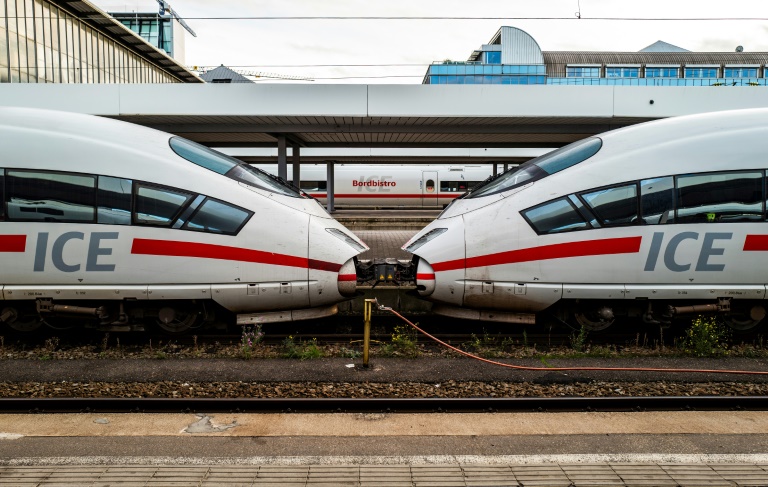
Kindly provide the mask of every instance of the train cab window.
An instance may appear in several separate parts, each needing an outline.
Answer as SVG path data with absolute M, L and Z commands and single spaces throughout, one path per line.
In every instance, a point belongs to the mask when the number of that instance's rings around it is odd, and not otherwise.
M 98 176 L 98 194 L 97 223 L 106 224 L 127 225 L 131 225 L 132 180 L 120 178 L 104 176 Z
M 642 218 L 642 223 L 651 225 L 671 223 L 674 221 L 674 178 L 670 176 L 666 177 L 654 178 L 640 181 L 641 212 Z
M 134 222 L 138 224 L 162 226 L 170 226 L 174 219 L 179 215 L 181 211 L 192 198 L 193 195 L 174 189 L 156 187 L 137 183 Z
M 181 228 L 186 230 L 201 231 L 211 233 L 233 235 L 237 234 L 253 213 L 232 205 L 208 197 L 199 209 L 185 225 Z
M 538 234 L 550 234 L 590 228 L 588 224 L 570 202 L 568 198 L 559 198 L 559 199 L 545 203 L 536 207 L 531 208 L 522 212 L 523 216 L 532 226 Z
M 95 222 L 96 176 L 69 173 L 17 170 L 6 170 L 6 196 L 8 220 L 63 222 Z
M 678 203 L 676 223 L 684 223 L 734 222 L 762 220 L 764 198 L 763 193 L 763 176 L 762 171 L 745 171 L 687 175 L 676 177 Z
M 172 137 L 169 142 L 170 146 L 175 153 L 188 161 L 217 173 L 251 186 L 275 193 L 293 197 L 304 197 L 298 191 L 278 178 L 234 158 L 218 152 L 204 146 L 180 137 Z
M 599 220 L 602 226 L 612 226 L 634 224 L 637 220 L 638 207 L 637 200 L 637 185 L 633 184 L 601 189 L 581 194 L 581 196 L 586 203 Z
M 474 198 L 486 196 L 510 190 L 556 173 L 583 162 L 596 154 L 602 146 L 602 140 L 597 137 L 591 137 L 573 143 L 534 159 L 507 171 L 495 178 L 490 178 L 473 190 L 466 198 Z

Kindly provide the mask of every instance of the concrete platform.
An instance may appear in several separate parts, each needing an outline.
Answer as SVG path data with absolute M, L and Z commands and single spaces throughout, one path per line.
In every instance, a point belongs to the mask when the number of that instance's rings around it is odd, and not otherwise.
M 245 486 L 266 485 L 289 486 L 584 486 L 699 486 L 768 485 L 768 411 L 704 412 L 688 411 L 672 413 L 358 414 L 124 414 L 0 415 L 0 486 Z
M 488 466 L 456 463 L 445 465 L 333 465 L 186 465 L 166 466 L 144 465 L 63 466 L 0 467 L 0 485 L 27 486 L 122 486 L 126 487 L 229 486 L 273 486 L 290 487 L 323 486 L 395 487 L 506 486 L 561 486 L 565 487 L 598 486 L 755 486 L 768 484 L 768 464 L 733 464 L 617 463 L 498 465 Z

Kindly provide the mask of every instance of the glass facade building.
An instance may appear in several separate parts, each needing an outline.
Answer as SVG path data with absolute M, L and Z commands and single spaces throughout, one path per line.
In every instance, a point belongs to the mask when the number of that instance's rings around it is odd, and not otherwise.
M 0 82 L 7 83 L 159 83 L 202 82 L 184 67 L 158 52 L 150 53 L 135 47 L 139 43 L 145 43 L 105 13 L 85 3 L 85 11 L 70 9 L 70 2 L 50 0 L 0 0 Z
M 613 85 L 632 86 L 766 86 L 768 79 L 768 52 L 743 52 L 701 53 L 693 52 L 659 41 L 638 52 L 616 52 L 542 51 L 536 41 L 525 32 L 517 28 L 505 26 L 500 28 L 489 43 L 474 51 L 466 62 L 447 61 L 437 62 L 429 66 L 423 84 L 467 84 L 584 85 L 607 86 Z

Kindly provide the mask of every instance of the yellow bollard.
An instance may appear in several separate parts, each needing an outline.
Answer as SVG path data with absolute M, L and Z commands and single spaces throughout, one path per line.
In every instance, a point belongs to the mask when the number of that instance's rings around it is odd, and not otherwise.
M 363 343 L 364 347 L 363 354 L 363 367 L 368 369 L 369 363 L 369 357 L 370 335 L 372 311 L 372 307 L 376 299 L 364 299 L 364 334 Z

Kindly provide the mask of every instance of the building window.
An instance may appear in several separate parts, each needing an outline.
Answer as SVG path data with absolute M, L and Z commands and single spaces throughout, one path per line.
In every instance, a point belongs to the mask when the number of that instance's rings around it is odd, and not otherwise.
M 485 51 L 485 56 L 486 64 L 501 64 L 501 52 L 499 51 L 487 51 L 486 53 Z
M 737 68 L 730 68 L 726 67 L 724 70 L 724 77 L 729 78 L 757 78 L 757 73 L 758 69 L 756 67 L 750 68 L 741 67 Z
M 639 78 L 639 68 L 635 67 L 606 67 L 606 78 Z
M 675 67 L 675 68 L 649 67 L 645 67 L 645 78 L 679 78 L 679 69 Z
M 715 67 L 708 67 L 704 68 L 685 68 L 685 78 L 717 78 L 719 69 Z
M 600 67 L 583 67 L 567 66 L 566 69 L 566 76 L 570 78 L 571 77 L 577 78 L 590 77 L 600 77 Z

